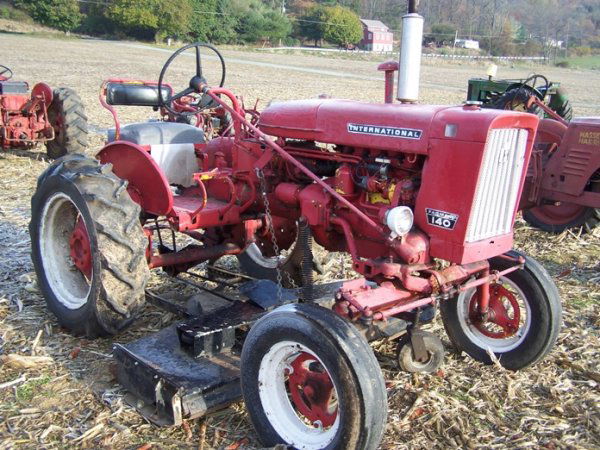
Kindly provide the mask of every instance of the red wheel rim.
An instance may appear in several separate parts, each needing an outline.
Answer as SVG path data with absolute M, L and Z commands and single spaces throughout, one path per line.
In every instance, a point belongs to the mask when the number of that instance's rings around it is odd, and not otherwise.
M 587 207 L 569 203 L 562 203 L 559 205 L 546 205 L 530 208 L 529 213 L 536 217 L 541 222 L 545 224 L 558 226 L 567 224 L 577 220 L 586 211 Z
M 292 370 L 288 377 L 288 385 L 293 404 L 298 412 L 313 424 L 321 424 L 323 428 L 332 426 L 335 422 L 337 415 L 338 408 L 334 385 L 328 373 L 314 356 L 305 352 L 301 352 L 290 365 Z
M 500 284 L 495 283 L 490 285 L 489 313 L 486 320 L 482 320 L 480 316 L 478 303 L 479 303 L 478 295 L 473 295 L 469 305 L 469 316 L 471 321 L 478 331 L 484 335 L 493 339 L 504 339 L 515 335 L 519 329 L 521 314 L 519 303 L 513 292 L 512 292 Z M 495 329 L 488 328 L 490 323 L 496 325 Z
M 82 217 L 79 216 L 71 234 L 69 241 L 70 251 L 70 255 L 76 267 L 84 274 L 87 279 L 91 279 L 92 271 L 92 259 L 91 246 L 88 233 Z

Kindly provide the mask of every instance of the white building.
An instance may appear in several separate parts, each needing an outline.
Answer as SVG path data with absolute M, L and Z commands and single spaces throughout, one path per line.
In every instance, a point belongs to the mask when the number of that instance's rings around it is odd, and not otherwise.
M 454 43 L 455 47 L 468 49 L 472 49 L 479 50 L 479 41 L 466 39 L 455 39 Z

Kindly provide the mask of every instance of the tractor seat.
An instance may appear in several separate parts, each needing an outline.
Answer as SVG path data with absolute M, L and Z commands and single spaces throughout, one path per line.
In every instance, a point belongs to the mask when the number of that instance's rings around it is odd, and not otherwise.
M 26 82 L 18 81 L 0 81 L 0 95 L 17 94 L 27 94 L 29 90 L 28 84 Z
M 158 107 L 161 105 L 158 86 L 153 84 L 143 84 L 139 82 L 123 81 L 109 81 L 106 85 L 106 101 L 109 105 L 118 106 L 143 106 Z M 163 86 L 162 91 L 163 100 L 169 99 L 172 94 L 172 90 L 170 86 Z
M 121 128 L 119 140 L 131 142 L 142 146 L 153 145 L 184 144 L 197 144 L 206 142 L 203 130 L 192 125 L 183 123 L 156 121 L 144 122 L 129 124 Z M 108 142 L 113 142 L 115 139 L 115 129 L 108 130 Z
M 149 146 L 151 155 L 163 172 L 170 184 L 186 187 L 193 185 L 193 174 L 198 171 L 198 165 L 195 153 L 194 144 L 205 143 L 204 133 L 201 129 L 191 125 L 183 123 L 156 121 L 129 124 L 121 128 L 119 140 L 131 142 L 143 146 Z M 115 129 L 108 131 L 108 142 L 113 142 L 115 138 Z

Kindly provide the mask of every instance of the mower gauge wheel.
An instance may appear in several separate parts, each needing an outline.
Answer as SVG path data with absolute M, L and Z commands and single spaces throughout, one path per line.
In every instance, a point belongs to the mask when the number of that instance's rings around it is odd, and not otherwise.
M 202 89 L 208 84 L 202 69 L 201 47 L 207 48 L 216 53 L 221 65 L 221 77 L 218 87 L 223 87 L 226 74 L 226 69 L 224 59 L 220 52 L 213 45 L 198 42 L 187 45 L 179 49 L 169 57 L 162 69 L 159 76 L 157 89 L 158 89 L 160 105 L 173 115 L 187 117 L 196 115 L 203 110 L 213 108 L 217 106 L 212 98 L 203 93 Z M 195 48 L 195 74 L 191 77 L 188 87 L 171 96 L 167 99 L 163 98 L 163 86 L 166 73 L 171 64 L 180 55 L 191 48 Z M 173 107 L 173 102 L 187 96 L 196 94 L 202 94 L 198 100 L 185 104 L 194 110 L 191 111 L 176 111 Z
M 0 65 L 0 81 L 6 81 L 12 78 L 13 74 L 12 70 L 4 65 Z
M 398 343 L 397 361 L 400 368 L 405 371 L 413 373 L 432 373 L 437 371 L 443 363 L 445 352 L 443 345 L 439 337 L 432 333 L 419 330 L 427 356 L 425 360 L 420 361 L 415 357 L 415 353 L 411 344 L 411 339 L 409 333 L 402 337 Z
M 251 329 L 244 343 L 241 360 L 242 390 L 246 406 L 256 431 L 264 445 L 269 447 L 282 444 L 298 449 L 376 449 L 380 441 L 385 425 L 387 410 L 386 387 L 377 361 L 367 342 L 354 326 L 330 310 L 310 304 L 296 304 L 281 306 L 260 319 Z

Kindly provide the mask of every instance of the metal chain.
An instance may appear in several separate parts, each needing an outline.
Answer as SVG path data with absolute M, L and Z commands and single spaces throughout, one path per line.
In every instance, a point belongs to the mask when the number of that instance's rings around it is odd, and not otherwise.
M 263 171 L 256 167 L 256 174 L 260 183 L 260 188 L 268 224 L 268 230 L 271 235 L 271 238 L 276 260 L 277 296 L 278 303 L 281 303 L 283 294 L 282 291 L 283 287 L 282 282 L 283 280 L 281 268 L 281 261 L 279 257 L 279 248 L 276 241 L 275 232 L 268 198 L 266 190 L 266 183 Z

